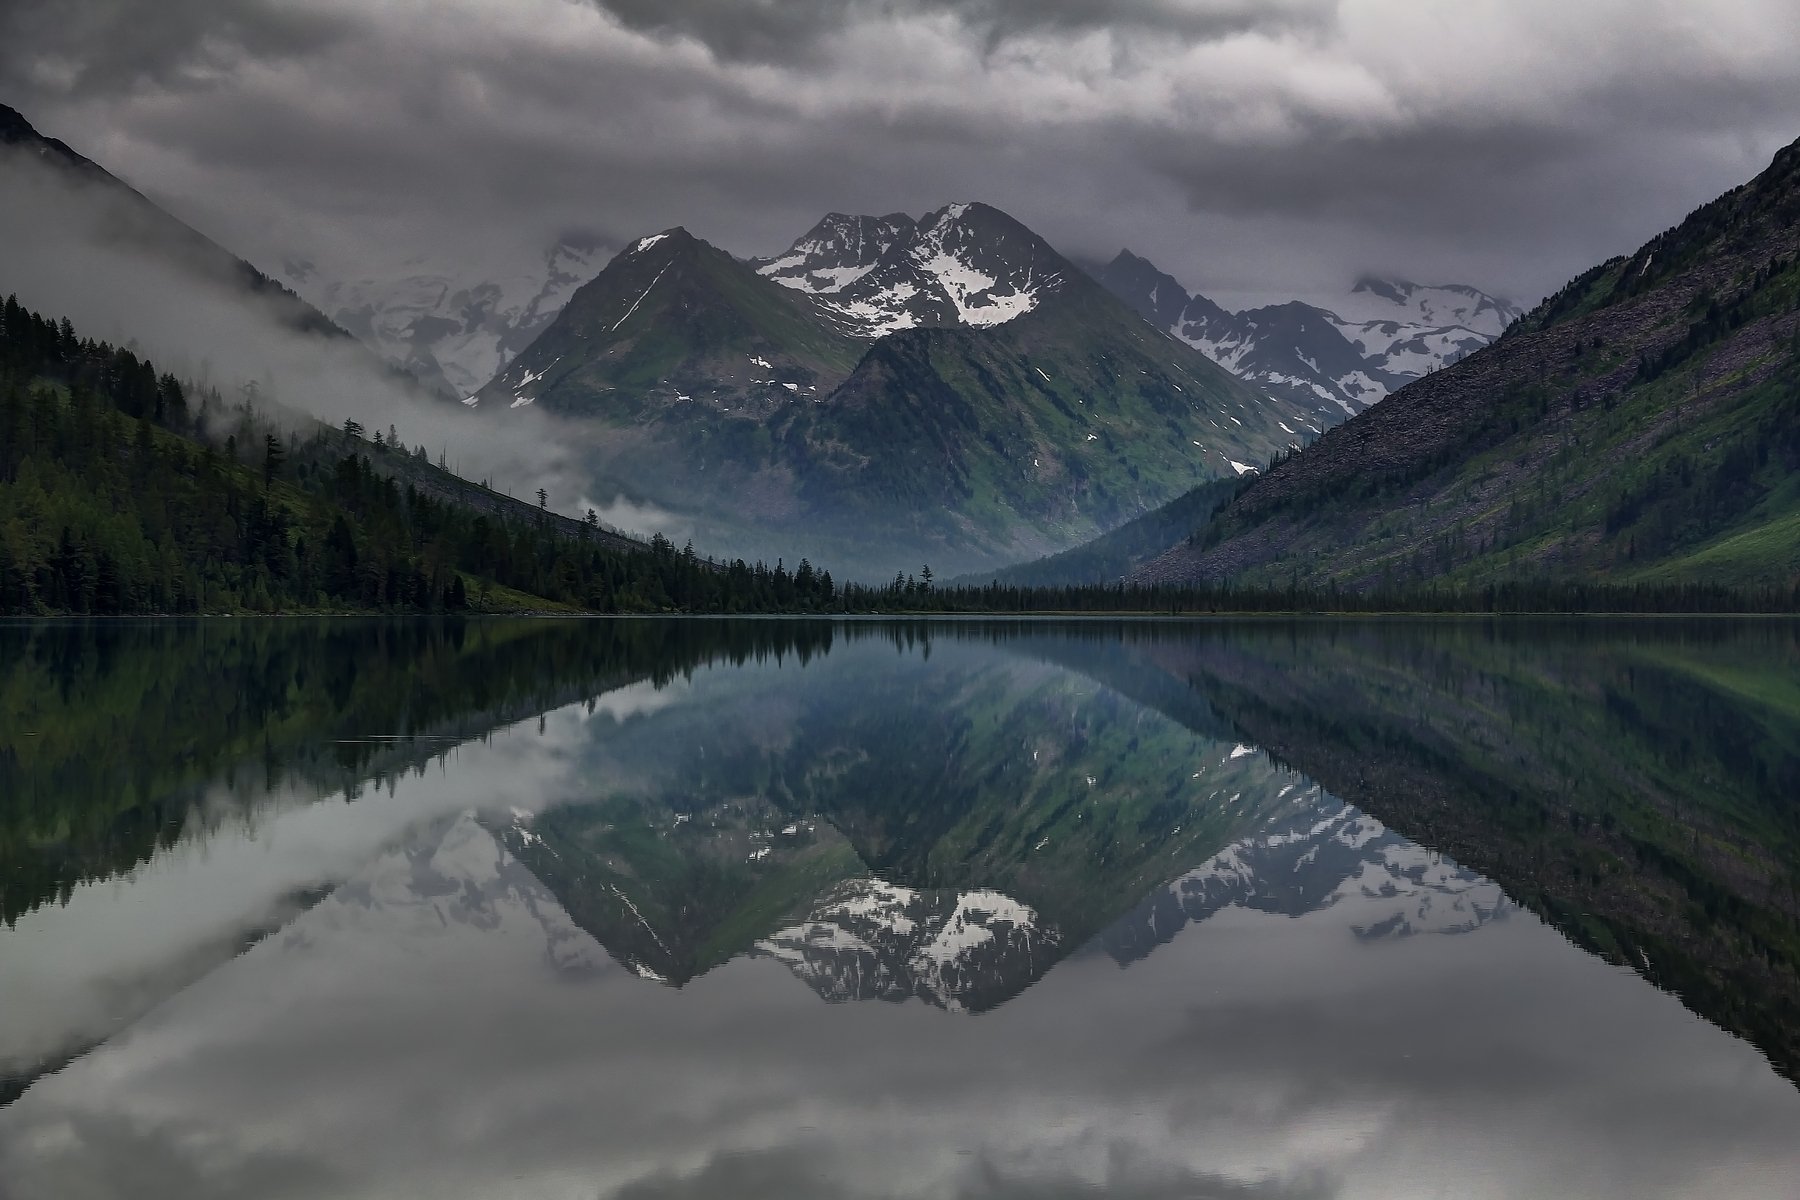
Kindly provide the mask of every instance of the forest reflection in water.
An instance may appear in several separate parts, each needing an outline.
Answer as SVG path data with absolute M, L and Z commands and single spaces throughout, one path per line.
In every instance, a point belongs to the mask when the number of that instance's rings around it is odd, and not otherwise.
M 16 624 L 0 628 L 0 879 L 9 927 L 0 931 L 0 1066 L 13 1080 L 0 1145 L 22 1195 L 486 1194 L 607 1195 L 1360 1194 L 1365 1191 L 1592 1195 L 1773 1194 L 1800 1173 L 1795 1072 L 1800 654 L 1791 624 L 1718 622 L 380 621 Z

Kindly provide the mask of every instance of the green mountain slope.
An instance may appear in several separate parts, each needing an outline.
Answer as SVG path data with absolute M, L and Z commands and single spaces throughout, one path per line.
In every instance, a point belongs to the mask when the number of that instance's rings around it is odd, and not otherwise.
M 974 569 L 1066 548 L 1164 503 L 1203 480 L 1247 472 L 1299 439 L 1300 410 L 1254 392 L 1194 349 L 1154 328 L 1004 213 L 972 204 L 935 214 L 921 249 L 894 248 L 867 278 L 888 281 L 876 299 L 850 301 L 784 287 L 678 229 L 640 240 L 607 267 L 511 367 L 474 398 L 477 408 L 497 415 L 530 402 L 587 419 L 595 477 L 629 496 L 690 518 L 702 544 L 728 544 L 750 555 L 801 551 L 867 575 L 932 562 L 939 570 Z M 937 280 L 996 279 L 1017 267 L 1016 291 L 1002 294 L 1024 314 L 1000 320 L 975 301 L 1002 291 L 998 282 L 959 310 L 937 295 L 915 315 L 903 306 Z M 880 310 L 892 331 L 871 340 L 845 313 Z
M 807 297 L 769 281 L 725 253 L 678 228 L 638 240 L 574 295 L 551 326 L 477 396 L 477 407 L 500 408 L 541 400 L 547 409 L 626 427 L 645 423 L 679 424 L 694 403 L 715 411 L 765 414 L 797 392 L 825 393 L 851 373 L 863 347 L 828 327 Z
M 1527 316 L 1496 344 L 1397 393 L 1256 479 L 1202 535 L 1172 549 L 1135 575 L 1144 582 L 1217 581 L 1368 589 L 1430 581 L 1475 586 L 1511 579 L 1783 586 L 1800 571 L 1800 147 L 1784 149 L 1764 175 L 1701 209 L 1635 253 L 1589 271 Z
M 948 586 L 979 586 L 990 582 L 1013 587 L 1074 587 L 1116 583 L 1172 545 L 1205 526 L 1219 509 L 1229 502 L 1240 485 L 1238 481 L 1222 479 L 1204 484 L 1075 548 L 1043 558 L 989 572 L 972 574 L 948 581 Z
M 1199 353 L 1161 334 L 1083 278 L 1030 314 L 989 329 L 945 328 L 894 333 L 878 342 L 828 404 L 800 413 L 789 441 L 802 498 L 821 526 L 845 532 L 887 525 L 946 564 L 1044 553 L 1078 543 L 1168 501 L 1202 479 L 1263 463 L 1293 440 L 1274 422 L 1295 416 L 1235 381 Z
M 645 544 L 589 523 L 570 521 L 471 483 L 376 435 L 366 441 L 352 422 L 339 431 L 300 417 L 276 418 L 189 387 L 128 351 L 79 337 L 68 322 L 54 323 L 8 299 L 0 309 L 0 614 L 342 610 L 545 609 L 646 610 L 804 607 L 834 599 L 830 576 L 734 564 L 719 570 L 659 538 Z

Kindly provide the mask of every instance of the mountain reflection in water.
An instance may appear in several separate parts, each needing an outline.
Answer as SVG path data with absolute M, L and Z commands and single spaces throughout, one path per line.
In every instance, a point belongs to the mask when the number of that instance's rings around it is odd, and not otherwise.
M 5 928 L 0 934 L 0 1067 L 15 1081 L 0 1127 L 9 1196 L 313 1196 L 1692 1195 L 1792 1195 L 1800 1167 L 1800 1094 L 1769 1065 L 1794 1071 L 1800 656 L 1793 627 L 1775 624 L 579 621 L 439 623 L 369 621 L 0 626 Z

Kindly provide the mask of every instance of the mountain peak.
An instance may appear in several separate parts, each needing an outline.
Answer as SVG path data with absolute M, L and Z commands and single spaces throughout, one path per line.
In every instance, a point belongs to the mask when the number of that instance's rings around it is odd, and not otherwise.
M 654 234 L 647 235 L 636 239 L 621 253 L 629 255 L 640 254 L 669 242 L 671 248 L 683 248 L 697 244 L 698 240 L 683 227 L 675 226 Z
M 843 332 L 865 339 L 919 326 L 1000 324 L 1032 310 L 1045 290 L 1056 290 L 1066 278 L 1069 265 L 1039 237 L 1006 212 L 977 201 L 957 201 L 915 219 L 900 212 L 878 217 L 830 212 L 780 256 L 750 263 L 760 274 L 784 286 L 814 296 Z
M 915 221 L 903 213 L 879 217 L 830 212 L 780 256 L 751 263 L 759 273 L 786 287 L 816 295 L 840 292 L 872 269 L 896 241 L 914 229 Z
M 1417 284 L 1401 279 L 1364 275 L 1357 278 L 1351 289 L 1351 295 L 1368 294 L 1398 304 L 1406 304 L 1407 297 L 1419 289 Z
M 994 326 L 1033 311 L 1044 297 L 1065 288 L 1074 269 L 1042 239 L 1007 213 L 980 202 L 963 201 L 949 204 L 896 231 L 880 257 L 822 300 L 844 330 L 862 339 L 922 326 Z
M 8 143 L 30 139 L 35 140 L 41 136 L 37 131 L 19 111 L 0 103 L 0 143 Z
M 1160 273 L 1153 263 L 1129 249 L 1122 247 L 1114 257 L 1107 265 L 1111 268 L 1126 268 L 1140 270 L 1146 269 Z

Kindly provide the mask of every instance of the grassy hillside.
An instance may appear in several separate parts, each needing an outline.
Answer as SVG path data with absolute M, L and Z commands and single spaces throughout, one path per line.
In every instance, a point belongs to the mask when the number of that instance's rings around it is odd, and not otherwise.
M 1745 586 L 1788 584 L 1800 568 L 1800 145 L 1783 151 L 1760 178 L 1706 206 L 1632 255 L 1591 270 L 1527 316 L 1494 345 L 1407 388 L 1255 479 L 1202 535 L 1170 551 L 1139 573 L 1145 581 L 1214 581 L 1372 590 L 1424 582 L 1477 586 L 1505 580 L 1598 580 L 1622 584 L 1701 582 Z

